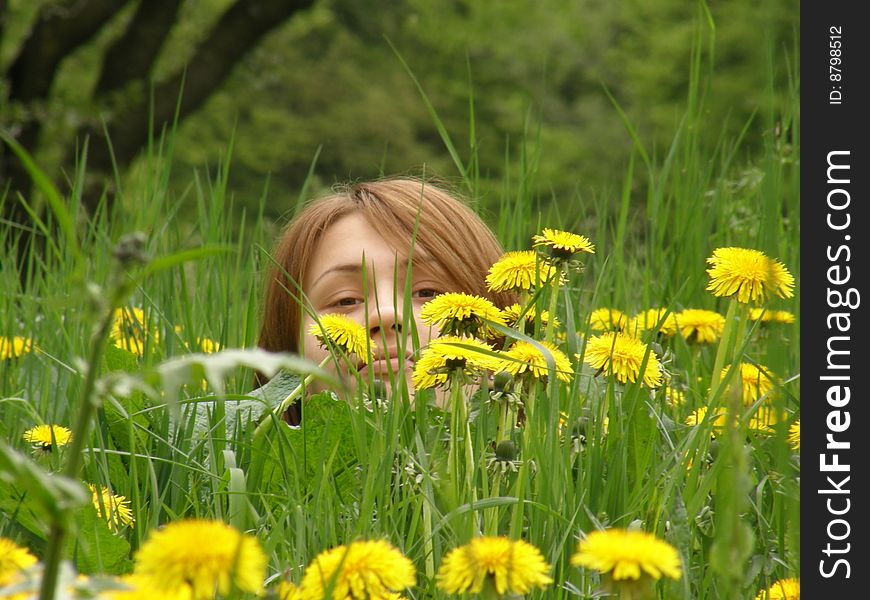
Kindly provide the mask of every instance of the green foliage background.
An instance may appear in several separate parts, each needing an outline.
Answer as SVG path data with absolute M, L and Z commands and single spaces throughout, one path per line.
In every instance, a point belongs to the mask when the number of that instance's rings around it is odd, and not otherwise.
M 707 99 L 696 126 L 708 129 L 703 141 L 709 151 L 747 126 L 743 153 L 757 152 L 770 138 L 783 113 L 790 72 L 796 72 L 799 19 L 798 4 L 787 0 L 735 0 L 708 4 L 681 0 L 559 0 L 487 2 L 406 0 L 325 0 L 284 24 L 247 57 L 205 107 L 184 122 L 177 133 L 171 192 L 183 195 L 194 170 L 214 169 L 232 139 L 235 145 L 230 183 L 238 207 L 257 207 L 267 178 L 266 217 L 275 218 L 291 208 L 305 180 L 316 191 L 339 181 L 410 171 L 455 177 L 457 173 L 428 112 L 397 54 L 415 75 L 467 164 L 474 156 L 483 180 L 474 197 L 492 211 L 504 198 L 503 180 L 525 170 L 532 199 L 544 207 L 555 200 L 570 211 L 594 190 L 611 195 L 632 153 L 632 141 L 612 103 L 617 102 L 651 153 L 665 153 L 685 113 L 693 47 L 699 51 L 701 60 L 716 67 L 695 89 Z M 58 161 L 72 147 L 71 132 L 81 120 L 98 119 L 87 100 L 102 52 L 133 12 L 127 9 L 92 42 L 65 60 L 52 100 L 45 108 L 48 125 L 43 138 L 52 140 L 40 163 Z M 198 0 L 186 3 L 156 66 L 155 80 L 184 63 L 194 45 L 229 2 L 225 0 Z M 0 58 L 7 65 L 41 2 L 11 0 Z

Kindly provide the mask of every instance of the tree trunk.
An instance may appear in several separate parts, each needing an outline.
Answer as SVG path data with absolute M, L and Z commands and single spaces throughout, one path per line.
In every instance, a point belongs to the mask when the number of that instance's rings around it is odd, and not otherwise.
M 112 198 L 110 182 L 115 163 L 119 168 L 127 167 L 154 131 L 157 136 L 166 126 L 182 119 L 199 108 L 222 83 L 237 63 L 269 32 L 298 12 L 310 7 L 315 0 L 235 0 L 196 49 L 186 68 L 163 81 L 154 83 L 152 70 L 155 60 L 176 20 L 182 0 L 141 0 L 125 31 L 106 51 L 94 95 L 95 104 L 103 106 L 108 140 L 102 127 L 90 124 L 78 132 L 77 145 L 89 138 L 86 172 L 90 175 L 82 199 L 86 208 L 93 211 L 104 192 L 109 192 L 106 201 L 110 210 Z M 24 110 L 26 116 L 8 132 L 32 155 L 38 149 L 41 126 L 38 104 L 48 99 L 61 61 L 74 50 L 92 38 L 131 0 L 66 0 L 47 4 L 41 9 L 36 22 L 6 74 L 8 82 L 8 101 Z M 21 236 L 5 236 L 8 242 L 18 244 L 19 265 L 27 258 L 31 235 L 30 218 L 17 197 L 30 199 L 31 183 L 29 176 L 6 146 L 0 143 L 0 200 L 5 193 L 0 220 L 21 232 Z M 0 0 L 0 32 L 7 7 L 7 0 Z
M 60 62 L 64 57 L 89 40 L 126 4 L 129 0 L 67 0 L 61 4 L 49 4 L 41 9 L 37 21 L 7 71 L 8 103 L 23 106 L 27 116 L 8 131 L 19 144 L 32 154 L 38 147 L 41 125 L 38 114 L 38 103 L 47 99 Z M 5 144 L 0 144 L 0 195 L 5 194 L 1 217 L 14 228 L 17 224 L 18 233 L 7 238 L 7 244 L 15 245 L 22 282 L 26 279 L 24 262 L 30 251 L 32 233 L 31 220 L 19 199 L 18 195 L 29 201 L 32 183 L 27 172 Z M 0 18 L 6 9 L 4 1 L 0 6 Z
M 106 51 L 95 92 L 95 97 L 104 97 L 112 92 L 120 90 L 132 82 L 148 80 L 152 74 L 152 69 L 157 56 L 176 20 L 182 0 L 148 0 L 140 3 L 125 32 Z
M 249 52 L 264 35 L 284 22 L 294 14 L 311 6 L 314 0 L 238 0 L 223 15 L 195 51 L 185 70 L 153 86 L 153 91 L 144 90 L 131 105 L 124 106 L 123 113 L 109 115 L 107 140 L 102 130 L 92 127 L 80 133 L 79 139 L 90 138 L 87 171 L 99 182 L 86 194 L 85 204 L 92 207 L 99 199 L 106 184 L 113 170 L 112 154 L 118 167 L 127 166 L 147 141 L 151 130 L 157 135 L 176 120 L 176 111 L 178 122 L 200 107 L 225 79 L 239 60 Z

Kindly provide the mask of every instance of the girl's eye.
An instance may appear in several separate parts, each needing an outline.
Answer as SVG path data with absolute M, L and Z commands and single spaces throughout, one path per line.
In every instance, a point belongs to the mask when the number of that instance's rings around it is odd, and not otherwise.
M 335 304 L 337 306 L 353 306 L 355 305 L 360 301 L 356 298 L 350 297 L 346 297 L 338 300 Z
M 427 288 L 423 289 L 414 292 L 414 296 L 421 298 L 430 299 L 435 297 L 440 293 L 436 290 Z

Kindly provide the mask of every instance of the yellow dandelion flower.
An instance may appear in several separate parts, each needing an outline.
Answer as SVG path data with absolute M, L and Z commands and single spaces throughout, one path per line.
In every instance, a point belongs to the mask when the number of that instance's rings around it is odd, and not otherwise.
M 221 347 L 219 343 L 211 339 L 207 338 L 197 338 L 196 343 L 199 347 L 202 352 L 210 354 L 220 351 Z
M 611 308 L 600 308 L 593 311 L 589 317 L 590 328 L 594 331 L 620 331 L 625 328 L 629 320 L 627 316 L 621 311 Z
M 0 587 L 10 584 L 20 572 L 29 568 L 37 563 L 37 559 L 28 549 L 20 547 L 14 542 L 8 538 L 0 537 Z
M 436 586 L 449 594 L 471 593 L 479 594 L 487 584 L 493 587 L 498 595 L 512 594 L 525 595 L 535 588 L 543 588 L 554 581 L 548 574 L 550 567 L 538 548 L 522 540 L 512 540 L 505 537 L 478 537 L 467 544 L 451 551 L 445 556 L 436 576 Z
M 415 363 L 411 381 L 416 389 L 427 389 L 447 383 L 450 374 L 453 369 L 461 369 L 465 372 L 473 374 L 485 370 L 494 370 L 497 365 L 496 359 L 490 353 L 494 352 L 492 347 L 474 338 L 469 338 L 454 336 L 444 336 L 431 340 L 428 346 L 423 350 L 419 359 Z
M 191 592 L 188 587 L 180 588 L 176 590 L 168 591 L 157 588 L 146 578 L 136 574 L 128 574 L 115 580 L 123 587 L 100 592 L 97 596 L 97 600 L 151 600 L 157 598 L 161 600 L 192 600 Z
M 782 263 L 757 250 L 731 247 L 717 248 L 706 262 L 711 266 L 707 270 L 710 280 L 706 289 L 718 297 L 734 297 L 740 303 L 763 302 L 769 293 L 782 298 L 789 298 L 793 296 L 794 278 Z
M 524 332 L 528 334 L 532 332 L 535 320 L 538 315 L 536 308 L 532 306 L 527 309 L 519 304 L 514 304 L 503 309 L 502 312 L 507 326 Z M 543 310 L 540 313 L 541 328 L 546 328 L 550 320 L 550 316 L 549 311 Z M 558 327 L 561 325 L 557 317 L 553 317 L 553 326 Z M 523 322 L 521 327 L 520 321 L 521 317 Z
M 527 251 L 514 251 L 503 254 L 496 263 L 491 266 L 486 277 L 487 289 L 493 292 L 526 291 L 549 282 L 558 273 L 557 269 L 543 259 L 533 250 Z
M 458 292 L 442 293 L 422 306 L 420 316 L 424 323 L 437 327 L 442 335 L 453 335 L 479 337 L 486 337 L 487 329 L 485 321 L 493 322 L 501 325 L 505 325 L 505 318 L 499 309 L 488 299 L 475 295 Z
M 121 495 L 115 495 L 106 486 L 102 486 L 98 489 L 94 484 L 87 484 L 92 494 L 92 502 L 97 511 L 98 516 L 106 520 L 110 529 L 117 532 L 123 527 L 128 525 L 132 527 L 135 520 L 130 505 L 130 501 Z
M 753 403 L 763 396 L 767 396 L 772 392 L 779 382 L 778 378 L 768 369 L 762 365 L 757 366 L 750 363 L 741 363 L 739 375 L 742 383 L 743 403 L 748 405 Z M 720 375 L 720 380 L 724 378 L 732 366 L 728 365 L 722 371 Z
M 626 334 L 609 332 L 589 339 L 585 347 L 584 361 L 594 368 L 616 377 L 621 383 L 630 382 L 634 383 L 640 378 L 647 387 L 659 387 L 663 381 L 660 364 L 654 352 L 650 350 L 643 373 L 640 372 L 644 357 L 647 353 L 648 346 L 636 338 Z
M 789 429 L 788 442 L 793 449 L 799 452 L 800 450 L 800 420 L 798 419 L 791 425 Z
M 367 330 L 363 326 L 346 316 L 341 314 L 330 313 L 318 316 L 318 322 L 312 324 L 309 328 L 309 333 L 317 338 L 323 347 L 327 347 L 330 342 L 347 354 L 354 355 L 364 363 L 368 363 L 368 348 L 371 346 Z
M 61 447 L 67 445 L 72 439 L 72 434 L 71 430 L 63 426 L 57 425 L 44 425 L 38 425 L 24 432 L 23 439 L 38 448 L 48 451 L 52 449 L 52 440 L 57 447 Z
M 786 324 L 791 324 L 795 323 L 795 315 L 788 311 L 778 310 L 772 312 L 768 322 Z
M 217 342 L 207 337 L 197 337 L 195 340 L 195 345 L 199 351 L 209 354 L 217 352 L 221 350 L 221 345 Z M 174 332 L 180 336 L 184 333 L 184 328 L 180 325 L 174 325 Z M 185 348 L 191 349 L 190 347 L 186 342 L 182 342 Z
M 594 246 L 589 239 L 584 236 L 569 232 L 548 228 L 544 228 L 540 234 L 533 236 L 533 247 L 538 248 L 544 247 L 548 249 L 553 257 L 557 259 L 567 259 L 579 252 L 594 254 L 595 250 Z
M 712 420 L 712 436 L 715 437 L 723 431 L 727 423 L 727 418 L 725 413 L 720 411 L 709 417 L 707 416 L 708 410 L 705 406 L 694 411 L 685 419 L 685 423 L 690 426 L 696 426 L 702 423 L 707 419 Z M 747 425 L 748 430 L 763 434 L 769 435 L 775 433 L 771 427 L 776 421 L 770 412 L 762 410 L 750 418 Z
M 190 519 L 171 523 L 152 533 L 150 537 L 141 547 L 135 557 L 134 574 L 141 576 L 148 585 L 162 594 L 175 594 L 188 589 L 193 600 L 213 599 L 217 593 L 225 597 L 233 587 L 243 592 L 259 593 L 266 571 L 267 559 L 256 537 L 241 533 L 232 527 L 220 521 Z
M 301 583 L 301 600 L 323 600 L 327 589 L 332 589 L 331 599 L 336 600 L 352 600 L 356 599 L 385 600 L 392 598 L 397 593 L 416 584 L 416 571 L 413 563 L 398 550 L 385 540 L 357 541 L 347 546 L 343 545 L 323 552 L 313 560 L 306 570 Z
M 303 600 L 301 587 L 289 581 L 283 580 L 279 584 L 277 590 L 278 600 Z
M 558 433 L 560 437 L 564 434 L 564 429 L 567 424 L 569 416 L 565 411 L 560 411 L 559 415 L 558 428 Z
M 708 409 L 705 407 L 700 407 L 689 415 L 685 420 L 686 424 L 693 427 L 698 425 L 709 419 L 712 423 L 714 438 L 715 435 L 723 430 L 727 423 L 727 419 L 724 412 L 718 412 L 708 417 Z
M 571 558 L 571 564 L 610 574 L 614 581 L 629 580 L 637 580 L 646 575 L 656 581 L 663 576 L 675 579 L 681 578 L 681 561 L 676 548 L 652 534 L 641 531 L 618 529 L 610 529 L 602 531 L 593 531 L 580 543 L 577 551 Z
M 117 347 L 142 357 L 145 350 L 146 341 L 149 337 L 155 342 L 159 340 L 158 332 L 147 326 L 144 310 L 137 307 L 115 309 L 112 326 L 109 337 L 113 344 Z
M 665 398 L 669 405 L 673 407 L 682 406 L 685 402 L 685 392 L 681 389 L 670 385 L 665 387 Z
M 681 335 L 688 343 L 707 344 L 712 344 L 720 338 L 724 330 L 725 324 L 725 317 L 714 311 L 699 309 L 685 309 L 675 315 L 675 320 Z
M 800 580 L 795 578 L 786 578 L 774 582 L 770 587 L 765 590 L 760 591 L 756 597 L 756 600 L 800 600 Z
M 26 337 L 16 336 L 9 338 L 0 335 L 0 360 L 5 360 L 14 358 L 18 358 L 27 353 L 31 352 L 33 347 L 32 340 Z
M 546 355 L 537 347 L 529 342 L 517 341 L 504 353 L 498 370 L 504 370 L 515 376 L 527 373 L 538 379 L 544 379 L 548 377 L 549 369 Z M 554 364 L 556 377 L 566 383 L 570 383 L 573 378 L 573 367 L 567 356 L 553 343 L 542 341 L 539 344 L 545 348 L 552 357 Z
M 751 416 L 747 425 L 748 429 L 756 433 L 767 435 L 772 435 L 776 433 L 772 426 L 776 424 L 777 420 L 775 412 L 765 407 L 760 407 L 755 414 Z
M 663 308 L 653 308 L 639 313 L 629 320 L 625 327 L 625 332 L 636 337 L 646 331 L 658 328 L 658 332 L 663 335 L 670 336 L 675 335 L 678 330 L 677 320 L 675 315 L 672 311 L 665 316 L 667 309 Z
M 795 322 L 795 318 L 794 314 L 788 311 L 776 310 L 770 310 L 759 307 L 754 307 L 750 309 L 749 316 L 751 320 L 759 321 L 763 324 L 771 323 L 788 324 L 792 324 Z

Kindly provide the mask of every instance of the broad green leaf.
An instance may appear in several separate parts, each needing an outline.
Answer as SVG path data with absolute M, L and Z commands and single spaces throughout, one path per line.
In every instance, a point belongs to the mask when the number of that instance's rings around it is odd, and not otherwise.
M 0 441 L 0 482 L 13 486 L 27 493 L 28 501 L 42 509 L 54 522 L 62 522 L 67 518 L 71 510 L 84 504 L 89 500 L 89 496 L 81 482 L 56 474 L 50 474 L 28 457 Z
M 342 495 L 353 497 L 358 493 L 353 491 L 357 485 L 354 467 L 359 463 L 351 427 L 352 411 L 356 409 L 327 392 L 310 397 L 304 408 L 304 426 L 298 429 L 285 426 L 274 429 L 265 441 L 267 458 L 263 470 L 266 487 L 279 486 L 287 477 L 297 480 L 302 487 L 310 492 L 328 482 L 333 483 Z M 287 473 L 288 468 L 294 469 L 295 473 Z
M 76 535 L 68 537 L 66 543 L 66 556 L 75 556 L 76 566 L 79 573 L 88 574 L 122 574 L 130 570 L 132 563 L 129 557 L 131 546 L 122 534 L 112 532 L 106 520 L 99 516 L 94 504 L 90 503 L 75 512 L 75 520 L 77 527 Z

